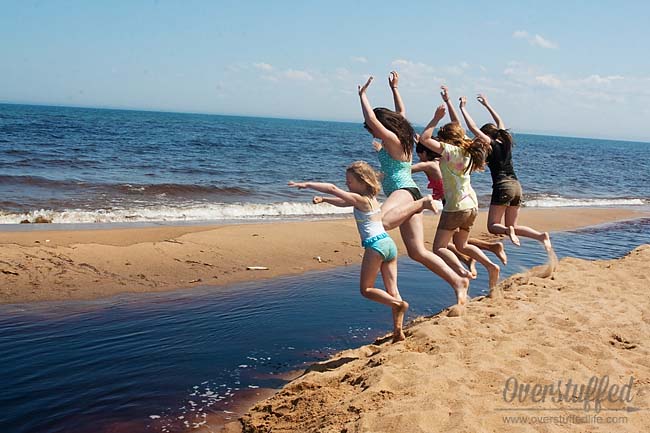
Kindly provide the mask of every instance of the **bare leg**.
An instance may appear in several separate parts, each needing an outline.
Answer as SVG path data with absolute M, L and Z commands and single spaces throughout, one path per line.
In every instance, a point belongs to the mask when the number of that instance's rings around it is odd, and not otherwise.
M 485 241 L 480 239 L 474 238 L 469 238 L 467 242 L 468 244 L 473 245 L 483 250 L 489 251 L 495 254 L 504 265 L 507 265 L 507 256 L 502 242 L 494 241 Z
M 508 206 L 490 205 L 488 217 L 488 229 L 490 233 L 504 235 L 508 235 L 515 245 L 519 245 L 519 241 L 518 236 L 522 236 L 534 239 L 542 243 L 548 252 L 552 247 L 550 242 L 550 238 L 547 232 L 540 232 L 532 228 L 525 226 L 517 225 L 517 221 L 520 208 L 519 206 Z M 499 223 L 504 215 L 505 217 L 505 225 Z
M 385 230 L 391 230 L 399 226 L 413 215 L 427 209 L 437 213 L 437 209 L 434 201 L 431 195 L 427 195 L 421 199 L 405 203 L 400 197 L 400 204 L 393 206 L 391 202 L 388 210 L 385 203 L 382 212 L 383 210 L 382 220 Z M 401 191 L 406 193 L 412 199 L 411 195 L 406 191 Z M 395 191 L 392 195 L 400 191 Z
M 464 268 L 459 259 L 454 253 L 450 251 L 447 247 L 453 236 L 455 231 L 438 228 L 435 235 L 433 245 L 433 252 L 444 260 L 446 264 L 458 274 L 463 277 L 470 278 L 472 277 L 471 273 Z
M 532 238 L 542 243 L 547 252 L 551 250 L 552 248 L 548 232 L 540 232 L 532 228 L 525 226 L 517 225 L 517 221 L 520 208 L 517 206 L 511 206 L 506 209 L 505 216 L 505 222 L 506 226 L 514 228 L 516 235 Z
M 424 240 L 422 218 L 422 214 L 416 214 L 400 226 L 400 232 L 407 249 L 410 258 L 422 264 L 437 275 L 444 279 L 454 290 L 456 294 L 458 302 L 464 305 L 467 301 L 467 294 L 469 286 L 469 278 L 462 277 L 452 270 L 442 259 L 432 252 L 427 250 L 424 245 Z
M 381 275 L 387 292 L 395 299 L 400 301 L 401 305 L 397 307 L 392 307 L 393 321 L 393 342 L 403 341 L 405 338 L 403 331 L 403 323 L 405 314 L 408 309 L 409 304 L 401 298 L 397 284 L 397 260 L 394 259 L 388 262 L 382 262 L 381 267 Z
M 469 231 L 461 230 L 454 234 L 454 242 L 457 248 L 462 252 L 473 258 L 482 264 L 488 272 L 489 278 L 489 288 L 492 289 L 498 282 L 500 271 L 499 266 L 494 263 L 477 247 L 473 245 L 469 245 L 467 241 L 469 237 Z
M 464 265 L 468 267 L 471 274 L 471 278 L 474 279 L 477 277 L 476 260 L 462 253 L 455 247 L 453 243 L 449 243 L 446 248 L 456 255 L 456 256 Z
M 374 287 L 375 281 L 382 264 L 382 257 L 375 251 L 371 249 L 366 249 L 362 261 L 360 279 L 360 290 L 362 295 L 367 298 L 374 301 L 392 307 L 400 307 L 402 302 L 401 299 L 397 299 L 393 296 L 383 290 Z

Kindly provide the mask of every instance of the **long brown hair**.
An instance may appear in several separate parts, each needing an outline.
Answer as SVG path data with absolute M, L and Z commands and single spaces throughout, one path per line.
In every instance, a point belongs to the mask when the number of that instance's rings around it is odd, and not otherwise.
M 378 107 L 373 109 L 375 115 L 378 121 L 387 129 L 396 134 L 402 146 L 404 153 L 411 159 L 413 150 L 414 140 L 413 138 L 415 133 L 413 128 L 409 121 L 400 114 L 386 108 Z
M 500 129 L 495 125 L 491 123 L 487 123 L 480 128 L 483 133 L 487 135 L 494 140 L 498 140 L 502 142 L 505 146 L 509 152 L 514 145 L 514 141 L 509 131 L 504 129 Z
M 451 122 L 442 126 L 438 132 L 438 139 L 442 142 L 460 147 L 469 157 L 470 161 L 464 172 L 483 171 L 485 166 L 487 156 L 490 150 L 489 143 L 485 143 L 478 138 L 473 140 L 466 137 L 465 131 L 458 122 Z

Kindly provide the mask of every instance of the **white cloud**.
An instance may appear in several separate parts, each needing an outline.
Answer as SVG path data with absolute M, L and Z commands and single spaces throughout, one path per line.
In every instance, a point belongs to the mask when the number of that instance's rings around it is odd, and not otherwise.
M 261 62 L 257 63 L 254 63 L 253 66 L 258 69 L 264 71 L 271 71 L 273 70 L 273 66 L 267 63 Z
M 557 88 L 559 88 L 562 84 L 561 80 L 551 74 L 548 74 L 544 75 L 536 76 L 535 79 L 537 82 L 542 84 L 548 87 Z
M 531 43 L 531 45 L 538 46 L 542 48 L 551 49 L 557 49 L 558 47 L 559 46 L 555 43 L 542 37 L 541 35 L 537 34 L 533 37 L 534 38 L 529 39 L 529 43 Z
M 367 63 L 368 61 L 366 57 L 361 56 L 357 56 L 355 57 L 351 57 L 351 60 L 355 62 L 362 63 Z
M 339 67 L 340 68 L 336 68 L 334 76 L 335 76 L 335 78 L 341 81 L 349 81 L 352 79 L 351 74 L 349 70 L 345 68 Z
M 624 77 L 619 75 L 614 75 L 602 77 L 597 74 L 593 74 L 583 79 L 578 81 L 586 84 L 605 85 L 610 84 L 615 81 L 624 80 Z
M 310 81 L 314 79 L 312 75 L 305 71 L 290 69 L 289 69 L 284 72 L 284 77 L 295 80 Z
M 518 30 L 512 33 L 512 37 L 516 39 L 524 39 L 528 41 L 530 45 L 539 47 L 547 49 L 555 49 L 559 48 L 558 44 L 549 40 L 538 34 L 532 35 L 526 31 Z

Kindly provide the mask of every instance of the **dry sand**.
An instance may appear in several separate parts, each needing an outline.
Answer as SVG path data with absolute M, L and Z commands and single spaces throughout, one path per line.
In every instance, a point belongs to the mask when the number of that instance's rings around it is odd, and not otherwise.
M 499 299 L 477 298 L 470 302 L 463 318 L 445 317 L 445 311 L 433 317 L 418 319 L 408 327 L 406 341 L 395 344 L 385 341 L 342 352 L 330 360 L 313 366 L 301 377 L 291 382 L 273 397 L 259 403 L 237 423 L 230 424 L 227 431 L 263 432 L 338 433 L 368 432 L 405 433 L 430 432 L 650 432 L 650 278 L 647 271 L 650 260 L 650 245 L 644 245 L 619 260 L 591 261 L 568 258 L 561 260 L 553 278 L 544 279 L 530 276 L 535 272 L 515 275 L 501 283 L 502 295 Z M 593 412 L 595 401 L 592 394 L 589 413 L 584 411 L 585 403 L 552 402 L 550 393 L 541 403 L 541 386 L 562 383 L 563 393 L 568 379 L 579 385 L 587 385 L 592 377 L 602 378 L 607 376 L 610 384 L 600 387 L 605 394 L 600 413 Z M 521 384 L 540 385 L 534 399 L 530 395 L 521 402 L 504 400 L 504 387 L 509 377 Z M 607 401 L 606 395 L 613 385 L 619 386 L 613 391 L 618 399 L 625 384 L 624 401 Z M 505 422 L 504 417 L 538 417 L 514 424 Z M 506 398 L 516 397 L 508 391 Z
M 96 230 L 0 231 L 0 303 L 52 300 L 89 299 L 110 296 L 125 292 L 152 292 L 208 285 L 214 286 L 360 263 L 362 251 L 354 222 L 350 218 L 335 220 L 211 226 L 174 226 Z M 648 214 L 632 209 L 523 209 L 521 223 L 546 231 L 564 230 L 624 219 L 637 218 Z M 425 237 L 430 245 L 438 218 L 428 213 L 425 217 Z M 481 212 L 472 236 L 485 237 L 486 214 Z M 405 250 L 397 231 L 392 231 L 402 254 Z M 268 267 L 270 270 L 252 271 L 246 269 L 250 266 Z

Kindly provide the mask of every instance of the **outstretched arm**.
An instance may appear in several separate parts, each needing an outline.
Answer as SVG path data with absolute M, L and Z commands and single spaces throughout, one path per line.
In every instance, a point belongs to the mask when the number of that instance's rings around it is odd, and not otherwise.
M 423 131 L 418 142 L 437 153 L 442 153 L 443 149 L 441 143 L 436 140 L 432 138 L 434 129 L 442 118 L 444 117 L 446 111 L 444 105 L 439 105 L 436 110 L 433 118 L 428 124 Z
M 363 86 L 359 85 L 358 90 L 364 119 L 366 124 L 376 138 L 380 138 L 385 144 L 399 145 L 399 139 L 397 135 L 383 126 L 376 117 L 367 96 L 366 92 L 373 79 L 372 75 Z
M 399 76 L 396 70 L 391 72 L 388 79 L 391 90 L 393 97 L 395 107 L 395 111 L 404 117 L 406 113 L 404 104 L 398 90 Z
M 411 167 L 411 171 L 412 173 L 421 172 L 426 172 L 429 167 L 431 163 L 427 161 L 428 162 L 420 162 L 412 165 Z
M 295 182 L 291 181 L 287 183 L 289 187 L 296 187 L 300 189 L 306 189 L 304 188 L 315 190 L 324 193 L 330 194 L 340 199 L 348 204 L 348 206 L 363 206 L 368 202 L 365 198 L 359 194 L 354 193 L 342 190 L 335 185 L 330 183 L 312 182 Z
M 449 93 L 448 92 L 448 88 L 446 85 L 442 85 L 441 88 L 441 94 L 442 98 L 446 105 L 449 112 L 451 122 L 458 123 L 460 123 L 460 120 L 457 114 L 453 105 L 450 101 Z
M 348 207 L 352 206 L 349 203 L 342 199 L 338 197 L 328 197 L 314 196 L 312 200 L 313 204 L 319 204 L 324 202 L 339 207 Z
M 490 113 L 496 124 L 498 129 L 506 129 L 505 125 L 498 113 L 491 107 L 487 98 L 484 94 L 478 94 L 477 99 Z
M 463 96 L 459 98 L 460 100 L 460 109 L 465 121 L 468 128 L 472 133 L 482 141 L 486 143 L 490 143 L 491 141 L 490 137 L 485 134 L 479 129 L 474 121 L 469 114 L 466 108 L 466 98 L 467 97 Z

